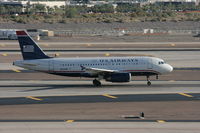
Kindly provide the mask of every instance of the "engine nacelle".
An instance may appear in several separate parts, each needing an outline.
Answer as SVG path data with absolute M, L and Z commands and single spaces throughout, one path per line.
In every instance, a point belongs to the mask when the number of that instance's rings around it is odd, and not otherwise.
M 130 82 L 131 80 L 131 73 L 115 73 L 108 75 L 104 76 L 104 78 L 106 81 L 113 82 Z

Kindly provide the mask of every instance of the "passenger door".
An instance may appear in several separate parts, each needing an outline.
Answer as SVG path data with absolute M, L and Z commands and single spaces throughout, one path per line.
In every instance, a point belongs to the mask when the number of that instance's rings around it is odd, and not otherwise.
M 49 71 L 52 72 L 54 71 L 54 62 L 55 61 L 51 60 L 49 62 Z
M 153 66 L 152 59 L 148 59 L 147 69 L 153 69 Z

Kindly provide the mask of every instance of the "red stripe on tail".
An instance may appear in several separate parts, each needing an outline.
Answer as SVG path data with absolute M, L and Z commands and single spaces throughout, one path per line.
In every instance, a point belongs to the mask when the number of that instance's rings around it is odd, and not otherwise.
M 19 35 L 26 35 L 28 34 L 24 31 L 16 31 L 16 34 Z

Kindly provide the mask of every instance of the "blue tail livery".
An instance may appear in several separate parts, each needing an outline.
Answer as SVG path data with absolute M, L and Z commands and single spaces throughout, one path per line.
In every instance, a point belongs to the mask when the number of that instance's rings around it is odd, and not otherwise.
M 16 32 L 18 39 L 20 47 L 22 54 L 24 60 L 41 59 L 50 58 L 50 57 L 46 55 L 43 51 L 32 38 L 28 35 L 26 31 L 16 31 Z

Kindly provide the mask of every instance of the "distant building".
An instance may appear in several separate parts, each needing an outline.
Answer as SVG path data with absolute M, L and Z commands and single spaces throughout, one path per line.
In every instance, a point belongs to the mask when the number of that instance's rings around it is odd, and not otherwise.
M 69 2 L 67 1 L 29 1 L 30 5 L 36 4 L 40 4 L 50 7 L 55 7 L 55 6 L 59 7 L 64 6 L 69 4 Z
M 195 4 L 198 5 L 199 5 L 200 0 L 196 0 Z
M 19 1 L 12 1 L 4 0 L 0 0 L 0 5 L 5 5 L 18 6 L 24 6 L 25 3 L 23 3 Z
M 173 3 L 177 4 L 182 3 L 196 3 L 194 4 L 199 5 L 199 2 L 200 0 L 113 0 L 109 1 L 105 0 L 95 1 L 91 1 L 89 0 L 89 3 L 85 4 L 86 3 L 80 3 L 80 1 L 71 0 L 61 1 L 33 1 L 29 0 L 23 1 L 3 0 L 0 0 L 0 5 L 5 5 L 20 6 L 25 8 L 27 5 L 42 4 L 49 7 L 55 7 L 55 6 L 59 7 L 67 5 L 86 5 L 87 7 L 91 7 L 97 5 L 110 4 L 114 6 L 115 7 L 120 4 L 134 4 L 143 5 L 151 3 Z
M 177 3 L 175 2 L 180 3 L 195 3 L 199 0 L 151 0 L 147 1 L 150 3 L 163 2 L 167 2 L 170 3 L 168 2 L 173 3 Z
M 32 0 L 26 1 L 13 1 L 5 0 L 1 0 L 0 3 L 0 5 L 6 5 L 19 6 L 26 7 L 27 5 L 42 4 L 49 7 L 55 7 L 55 6 L 59 7 L 64 6 L 69 4 L 69 1 L 30 1 Z

